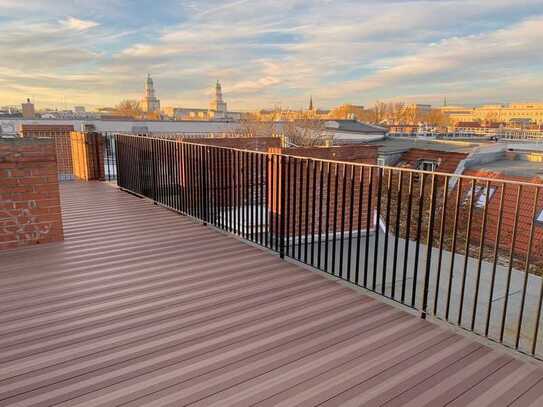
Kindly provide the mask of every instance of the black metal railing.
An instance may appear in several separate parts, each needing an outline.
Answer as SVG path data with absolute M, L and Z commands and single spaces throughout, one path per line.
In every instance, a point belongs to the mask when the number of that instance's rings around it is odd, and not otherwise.
M 151 199 L 159 204 L 268 248 L 279 254 L 299 261 L 419 311 L 422 316 L 438 318 L 538 358 L 543 354 L 540 324 L 543 295 L 543 214 L 543 186 L 536 184 L 456 175 L 242 150 L 146 137 L 117 135 L 115 139 L 118 185 L 123 189 Z

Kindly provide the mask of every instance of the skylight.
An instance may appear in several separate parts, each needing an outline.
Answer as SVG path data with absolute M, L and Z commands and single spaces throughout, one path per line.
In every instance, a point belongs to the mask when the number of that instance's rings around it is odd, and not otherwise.
M 536 222 L 540 224 L 541 225 L 543 225 L 543 210 L 542 208 L 539 212 L 538 216 L 536 218 Z

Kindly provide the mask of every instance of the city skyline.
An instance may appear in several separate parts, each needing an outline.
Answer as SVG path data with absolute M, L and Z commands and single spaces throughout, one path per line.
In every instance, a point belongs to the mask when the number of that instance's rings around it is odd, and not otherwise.
M 151 73 L 163 106 L 205 106 L 212 90 L 210 84 L 220 78 L 231 106 L 239 110 L 252 110 L 277 105 L 294 108 L 305 107 L 311 94 L 317 106 L 327 108 L 344 103 L 370 105 L 376 100 L 402 100 L 440 105 L 445 95 L 450 103 L 476 104 L 497 102 L 538 101 L 543 90 L 543 69 L 537 61 L 543 29 L 543 0 L 502 1 L 446 1 L 440 2 L 404 1 L 283 1 L 274 3 L 244 0 L 226 2 L 204 1 L 165 1 L 158 4 L 142 0 L 135 6 L 124 0 L 93 2 L 91 6 L 78 1 L 28 1 L 0 0 L 0 50 L 5 57 L 0 72 L 2 91 L 0 105 L 19 104 L 28 97 L 37 101 L 37 107 L 52 105 L 97 107 L 116 104 L 123 99 L 140 99 L 143 90 L 140 79 Z

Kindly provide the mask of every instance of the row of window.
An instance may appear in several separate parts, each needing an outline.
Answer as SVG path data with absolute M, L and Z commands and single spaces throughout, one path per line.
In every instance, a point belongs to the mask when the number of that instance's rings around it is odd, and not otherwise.
M 476 185 L 473 190 L 474 199 L 473 204 L 475 208 L 485 208 L 487 200 L 490 202 L 496 191 L 496 187 L 489 187 Z M 417 161 L 417 170 L 434 171 L 438 168 L 439 164 L 438 160 L 422 159 Z M 535 219 L 536 224 L 543 227 L 543 209 L 541 209 Z M 472 193 L 471 187 L 466 193 L 463 202 L 463 206 L 469 204 Z M 384 159 L 378 157 L 377 164 L 380 165 L 384 165 Z
M 492 198 L 495 193 L 496 189 L 495 187 L 491 187 L 487 188 L 482 186 L 475 186 L 473 191 L 474 195 L 474 201 L 473 205 L 477 208 L 483 208 L 486 206 L 487 198 L 488 193 L 488 202 L 490 202 Z M 543 208 L 538 212 L 534 221 L 539 226 L 543 226 Z M 469 204 L 469 201 L 471 197 L 472 190 L 470 188 L 466 193 L 463 203 L 465 205 Z

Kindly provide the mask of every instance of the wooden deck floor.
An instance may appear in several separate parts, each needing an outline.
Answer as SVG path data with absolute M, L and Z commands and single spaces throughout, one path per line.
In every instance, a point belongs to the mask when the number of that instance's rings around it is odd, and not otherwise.
M 543 406 L 543 371 L 532 363 L 525 363 L 366 296 L 320 275 L 282 261 L 277 257 L 101 183 L 85 183 L 67 183 L 62 186 L 66 239 L 63 243 L 32 247 L 0 254 L 0 406 L 111 406 L 116 405 L 139 406 L 299 406 Z

